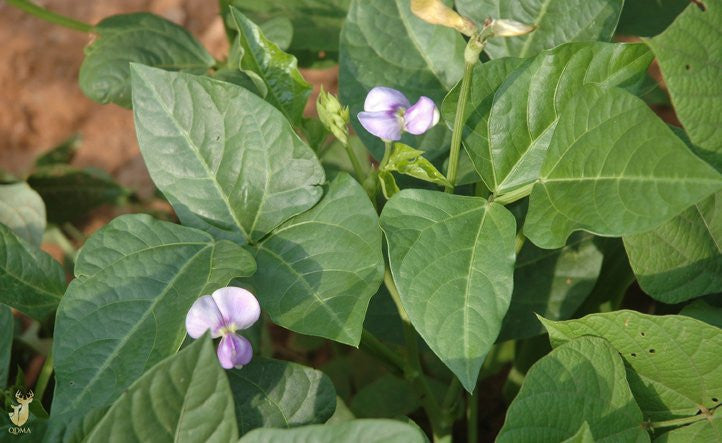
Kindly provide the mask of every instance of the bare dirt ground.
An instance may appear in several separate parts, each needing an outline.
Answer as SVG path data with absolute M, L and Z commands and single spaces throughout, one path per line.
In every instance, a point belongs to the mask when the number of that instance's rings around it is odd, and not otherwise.
M 83 49 L 91 39 L 90 35 L 50 24 L 9 6 L 0 0 L 0 61 L 0 130 L 0 168 L 21 177 L 28 171 L 37 155 L 75 134 L 81 134 L 82 144 L 74 162 L 78 167 L 90 166 L 100 168 L 110 173 L 122 184 L 134 190 L 142 197 L 149 198 L 154 189 L 139 153 L 133 126 L 132 112 L 114 105 L 99 105 L 86 98 L 77 85 L 77 75 L 83 59 Z M 53 11 L 93 24 L 110 15 L 140 11 L 152 12 L 184 26 L 192 32 L 216 58 L 225 58 L 228 44 L 218 12 L 218 2 L 206 0 L 42 0 L 37 3 Z M 317 85 L 323 83 L 326 89 L 335 90 L 336 72 L 330 71 L 304 71 L 307 80 Z

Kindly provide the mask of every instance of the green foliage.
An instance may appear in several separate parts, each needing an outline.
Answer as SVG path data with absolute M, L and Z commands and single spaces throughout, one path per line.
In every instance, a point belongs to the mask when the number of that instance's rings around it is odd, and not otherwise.
M 404 190 L 392 198 L 384 208 L 380 221 L 388 242 L 390 267 L 400 294 L 403 305 L 413 325 L 429 346 L 454 373 L 468 391 L 473 391 L 481 365 L 498 334 L 511 297 L 513 280 L 515 224 L 514 216 L 502 206 L 480 198 L 457 196 L 439 192 L 416 190 Z
M 668 27 L 681 12 L 690 4 L 689 0 L 625 0 L 624 5 L 617 29 L 618 34 L 630 36 L 652 36 L 658 34 Z
M 262 305 L 276 323 L 297 332 L 324 337 L 355 346 L 359 343 L 363 321 L 370 298 L 378 290 L 384 271 L 384 262 L 381 249 L 381 234 L 376 213 L 363 188 L 347 174 L 341 173 L 330 184 L 323 199 L 313 209 L 291 219 L 276 229 L 257 246 L 256 256 L 258 271 L 251 281 Z
M 303 78 L 297 68 L 297 62 L 296 58 L 284 52 L 274 43 L 266 38 L 260 28 L 236 9 L 231 7 L 231 15 L 238 30 L 239 45 L 235 47 L 239 53 L 240 65 L 236 67 L 249 75 L 258 82 L 262 82 L 263 86 L 257 89 L 265 91 L 264 98 L 283 113 L 291 123 L 295 124 L 299 123 L 312 88 Z
M 632 235 L 652 229 L 682 212 L 686 208 L 722 187 L 722 177 L 714 169 L 694 156 L 680 139 L 639 99 L 619 89 L 605 90 L 597 86 L 588 85 L 583 88 L 562 112 L 542 167 L 540 181 L 535 184 L 530 199 L 529 213 L 523 231 L 537 245 L 544 248 L 562 247 L 571 231 L 583 229 L 599 235 L 612 236 Z
M 319 371 L 293 363 L 256 357 L 250 364 L 240 369 L 235 369 L 228 372 L 228 377 L 235 404 L 235 413 L 240 434 L 242 435 L 256 428 L 290 428 L 308 424 L 323 423 L 331 417 L 336 407 L 336 393 L 330 379 Z
M 685 316 L 653 316 L 625 310 L 590 315 L 578 320 L 559 322 L 542 320 L 549 333 L 552 344 L 556 346 L 586 335 L 596 336 L 606 339 L 627 364 L 627 379 L 637 402 L 645 416 L 654 420 L 664 420 L 694 415 L 703 407 L 710 410 L 718 406 L 722 393 L 722 335 L 719 328 Z
M 33 246 L 39 247 L 41 243 L 46 224 L 45 204 L 39 195 L 24 182 L 0 185 L 0 224 L 3 224 L 21 238 Z
M 172 205 L 183 224 L 206 230 L 213 235 L 242 243 L 255 243 L 287 219 L 310 208 L 321 198 L 322 190 L 318 185 L 324 181 L 323 169 L 312 151 L 299 139 L 281 113 L 249 91 L 238 86 L 209 79 L 136 65 L 133 69 L 134 106 L 139 144 L 151 177 Z
M 4 225 L 0 223 L 0 290 L 0 302 L 16 309 L 38 320 L 44 320 L 55 311 L 65 290 L 65 275 L 60 265 L 47 254 L 19 237 Z
M 369 90 L 376 86 L 381 85 L 401 90 L 413 104 L 421 96 L 427 96 L 439 104 L 446 93 L 462 77 L 464 40 L 453 30 L 428 24 L 411 13 L 408 0 L 353 0 L 341 34 L 341 54 L 339 73 L 340 100 L 349 107 L 353 118 L 363 109 L 364 100 Z M 441 124 L 422 136 L 404 136 L 404 143 L 430 153 L 429 158 L 433 159 L 443 152 L 448 139 L 448 132 Z M 356 119 L 352 118 L 353 126 L 359 136 L 376 158 L 381 159 L 384 144 L 363 129 Z
M 658 60 L 663 77 L 672 99 L 675 111 L 695 148 L 695 152 L 722 172 L 722 103 L 719 98 L 722 94 L 722 84 L 719 80 L 722 61 L 722 41 L 719 29 L 722 22 L 722 0 L 704 0 L 703 7 L 690 3 L 669 28 L 658 36 L 647 41 Z
M 556 442 L 579 436 L 580 429 L 586 423 L 594 441 L 634 442 L 649 441 L 648 436 L 641 426 L 643 416 L 633 397 L 629 387 L 625 382 L 625 367 L 616 350 L 605 340 L 594 337 L 581 337 L 560 346 L 537 362 L 529 371 L 520 392 L 509 407 L 504 425 L 497 439 L 500 442 L 529 442 L 533 441 Z
M 12 345 L 14 334 L 14 318 L 11 309 L 7 306 L 3 304 L 0 304 L 0 386 L 5 386 L 8 379 L 10 362 L 12 349 Z
M 694 205 L 678 216 L 651 231 L 627 237 L 623 241 L 638 281 L 643 290 L 656 299 L 666 303 L 676 303 L 707 294 L 722 292 L 722 193 L 718 192 Z
M 92 169 L 79 169 L 63 164 L 55 164 L 38 168 L 28 177 L 28 183 L 42 198 L 45 203 L 48 221 L 55 223 L 61 223 L 77 221 L 88 214 L 92 210 L 106 204 L 110 205 L 123 203 L 130 194 L 129 190 L 118 184 L 104 171 Z
M 419 395 L 407 381 L 392 375 L 385 375 L 364 387 L 356 393 L 350 405 L 351 409 L 356 417 L 363 418 L 394 418 L 414 412 L 420 405 Z
M 421 430 L 409 424 L 387 419 L 361 419 L 325 425 L 317 425 L 298 428 L 292 430 L 270 429 L 258 429 L 244 436 L 239 443 L 284 443 L 290 441 L 321 443 L 352 443 L 362 441 L 366 443 L 425 443 L 427 440 Z
M 509 19 L 536 26 L 536 30 L 529 34 L 517 37 L 491 39 L 485 49 L 491 58 L 511 57 L 527 57 L 532 56 L 546 49 L 550 49 L 564 43 L 582 41 L 610 41 L 613 35 L 621 13 L 624 0 L 520 0 L 516 1 L 496 0 L 455 0 L 456 5 L 462 15 L 472 18 L 478 23 L 482 23 L 487 17 Z
M 211 340 L 206 336 L 180 352 L 160 362 L 151 368 L 121 394 L 106 413 L 89 429 L 85 430 L 85 441 L 147 441 L 162 442 L 195 441 L 226 443 L 238 439 L 238 431 L 233 414 L 233 399 L 227 378 L 217 361 Z
M 100 103 L 114 103 L 124 107 L 131 107 L 130 63 L 140 63 L 168 70 L 179 70 L 199 74 L 205 73 L 215 62 L 213 58 L 186 29 L 157 16 L 145 12 L 112 16 L 103 20 L 94 27 L 96 38 L 92 44 L 86 48 L 85 57 L 79 73 L 79 84 L 84 93 L 91 99 Z
M 198 297 L 228 284 L 232 278 L 252 275 L 256 268 L 251 255 L 239 246 L 224 240 L 214 241 L 208 233 L 155 220 L 146 215 L 128 215 L 117 218 L 90 238 L 81 251 L 76 263 L 75 276 L 61 302 L 56 319 L 53 351 L 57 381 L 53 405 L 54 416 L 70 411 L 73 415 L 111 404 L 121 393 L 153 365 L 177 351 L 185 335 L 185 316 L 191 305 Z
M 566 319 L 572 316 L 592 291 L 602 266 L 603 254 L 595 243 L 593 236 L 586 234 L 574 234 L 563 248 L 555 250 L 540 249 L 529 242 L 525 243 L 516 260 L 514 276 L 514 288 L 510 304 L 497 341 L 526 338 L 543 332 L 543 328 L 536 319 L 535 314 L 554 320 Z
M 442 186 L 447 186 L 449 183 L 445 176 L 439 172 L 433 164 L 423 157 L 423 151 L 415 149 L 402 143 L 394 143 L 391 154 L 383 170 L 396 172 L 429 182 Z
M 68 164 L 71 162 L 80 146 L 81 139 L 78 134 L 72 136 L 58 145 L 38 156 L 35 161 L 35 166 L 38 167 L 48 166 L 58 164 Z

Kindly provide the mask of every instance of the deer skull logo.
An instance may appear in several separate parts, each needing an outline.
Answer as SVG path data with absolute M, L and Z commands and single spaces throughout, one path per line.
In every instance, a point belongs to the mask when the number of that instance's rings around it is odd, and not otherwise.
M 18 390 L 15 395 L 16 401 L 20 404 L 16 405 L 11 405 L 13 412 L 9 413 L 10 420 L 15 425 L 19 427 L 24 425 L 27 421 L 29 417 L 29 404 L 33 401 L 34 395 L 31 389 L 24 395 Z

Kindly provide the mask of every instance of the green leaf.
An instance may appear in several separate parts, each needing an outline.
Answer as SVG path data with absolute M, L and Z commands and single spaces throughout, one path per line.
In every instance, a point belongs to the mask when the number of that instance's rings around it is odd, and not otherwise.
M 262 22 L 257 22 L 260 29 L 267 39 L 276 44 L 281 50 L 286 51 L 290 46 L 293 36 L 293 23 L 286 17 L 279 16 L 271 18 L 269 20 Z
M 257 75 L 264 84 L 267 91 L 266 100 L 282 112 L 293 125 L 299 123 L 305 106 L 312 89 L 311 85 L 304 80 L 297 68 L 297 61 L 295 57 L 284 52 L 274 43 L 266 38 L 258 26 L 252 22 L 236 9 L 231 7 L 231 14 L 239 31 L 238 36 L 240 44 L 237 48 L 241 53 L 239 68 L 245 72 L 249 71 Z
M 631 235 L 652 229 L 677 215 L 694 203 L 722 188 L 722 176 L 690 152 L 686 146 L 647 106 L 643 101 L 622 90 L 614 88 L 605 90 L 597 86 L 587 85 L 580 90 L 573 101 L 563 110 L 551 141 L 541 173 L 540 181 L 534 185 L 524 231 L 528 238 L 541 248 L 557 248 L 562 246 L 571 232 L 582 229 L 603 236 L 618 236 Z
M 624 366 L 617 352 L 605 340 L 594 337 L 582 337 L 564 344 L 541 359 L 529 370 L 519 393 L 509 407 L 504 424 L 496 441 L 501 442 L 516 442 L 539 441 L 558 442 L 573 437 L 578 437 L 580 429 L 586 421 L 594 441 L 629 442 L 649 441 L 648 435 L 642 427 L 643 416 L 633 397 L 625 380 Z
M 14 331 L 14 318 L 11 309 L 7 306 L 1 303 L 0 304 L 0 386 L 7 386 L 12 352 L 12 346 Z
M 240 87 L 210 79 L 134 65 L 132 74 L 135 121 L 140 147 L 151 177 L 173 206 L 182 223 L 202 229 L 217 237 L 244 243 L 257 241 L 287 219 L 312 207 L 321 198 L 322 190 L 318 185 L 324 181 L 324 172 L 313 151 L 299 139 L 281 113 L 254 94 Z
M 319 371 L 293 363 L 256 357 L 248 366 L 227 372 L 235 404 L 235 414 L 241 435 L 257 428 L 289 428 L 309 424 L 323 423 L 332 416 L 336 406 L 336 395 L 334 387 L 329 378 Z
M 356 417 L 363 418 L 395 418 L 412 413 L 421 405 L 419 396 L 410 383 L 405 380 L 395 376 L 387 374 L 360 389 L 354 397 L 350 405 L 351 409 Z
M 454 373 L 469 392 L 473 390 L 484 358 L 496 339 L 511 298 L 515 255 L 514 250 L 516 224 L 513 215 L 501 205 L 489 203 L 482 198 L 452 195 L 440 192 L 408 189 L 402 191 L 389 201 L 383 209 L 380 221 L 388 242 L 390 267 L 404 307 L 413 325 L 429 346 Z
M 718 192 L 693 206 L 678 216 L 651 231 L 623 238 L 629 259 L 638 281 L 643 290 L 654 298 L 665 303 L 678 303 L 701 295 L 722 292 L 722 192 Z
M 78 169 L 64 164 L 56 164 L 36 169 L 33 174 L 28 177 L 28 184 L 39 193 L 46 206 L 48 221 L 56 223 L 72 222 L 84 217 L 92 210 L 106 204 L 122 204 L 131 192 L 115 182 L 112 178 L 102 171 L 90 169 Z
M 378 218 L 374 208 L 362 187 L 346 173 L 340 173 L 330 184 L 323 199 L 312 209 L 290 220 L 272 232 L 258 247 L 256 255 L 258 270 L 252 281 L 262 307 L 269 313 L 274 322 L 295 332 L 327 338 L 355 346 L 359 343 L 363 321 L 370 298 L 378 289 L 383 277 L 384 267 Z
M 587 422 L 585 421 L 575 435 L 563 441 L 563 443 L 595 443 L 594 436 Z
M 384 419 L 359 419 L 338 423 L 323 425 L 315 425 L 287 430 L 277 429 L 258 429 L 244 436 L 239 443 L 286 443 L 290 441 L 301 443 L 353 443 L 357 442 L 372 443 L 424 443 L 428 440 L 419 428 L 399 421 Z
M 456 6 L 461 14 L 481 23 L 488 17 L 510 19 L 537 26 L 535 31 L 523 36 L 503 38 L 491 38 L 484 51 L 492 58 L 499 58 L 509 56 L 525 58 L 567 42 L 606 41 L 611 40 L 622 10 L 624 0 L 520 0 L 516 1 L 496 0 L 456 0 Z
M 16 309 L 40 321 L 44 320 L 56 309 L 65 290 L 66 280 L 62 267 L 46 253 L 17 236 L 5 225 L 0 224 L 0 302 Z
M 603 254 L 595 244 L 593 236 L 586 234 L 573 235 L 562 249 L 554 250 L 543 250 L 527 241 L 518 255 L 514 275 L 514 288 L 509 308 L 506 315 L 497 341 L 526 338 L 542 333 L 544 329 L 537 319 L 535 313 L 554 320 L 566 319 L 571 317 L 592 291 L 602 266 Z
M 104 416 L 88 434 L 85 441 L 113 441 L 119 438 L 126 441 L 144 441 L 163 442 L 196 441 L 225 443 L 238 439 L 238 431 L 234 418 L 233 399 L 227 378 L 219 364 L 210 338 L 205 336 L 175 355 L 164 360 L 153 367 L 121 394 Z
M 438 171 L 427 159 L 423 157 L 424 152 L 413 148 L 402 143 L 394 143 L 392 152 L 386 164 L 383 169 L 385 171 L 393 171 L 446 187 L 449 183 L 445 176 Z
M 392 173 L 387 171 L 382 170 L 377 173 L 378 177 L 378 181 L 380 185 L 384 197 L 388 200 L 400 191 L 400 190 Z
M 19 237 L 36 247 L 40 246 L 46 225 L 45 205 L 39 194 L 23 182 L 11 184 L 0 185 L 0 223 L 5 225 Z
M 474 108 L 465 125 L 465 143 L 477 170 L 490 190 L 498 194 L 503 194 L 537 180 L 560 114 L 586 84 L 594 84 L 604 88 L 635 85 L 641 81 L 652 57 L 648 49 L 640 44 L 572 43 L 544 52 L 523 64 L 517 59 L 496 61 L 490 69 L 477 68 L 479 76 L 490 77 L 488 81 L 480 80 L 478 95 L 472 99 Z M 517 70 L 511 72 L 514 66 L 519 66 Z
M 58 164 L 68 164 L 71 162 L 80 146 L 81 142 L 81 138 L 79 134 L 75 134 L 58 145 L 38 156 L 35 161 L 35 166 L 38 167 L 48 166 Z
M 617 34 L 632 36 L 652 36 L 660 33 L 665 30 L 684 9 L 691 2 L 688 0 L 657 0 L 653 1 L 645 0 L 625 0 L 618 26 L 616 30 Z
M 112 16 L 103 20 L 94 27 L 96 37 L 92 44 L 85 49 L 85 58 L 79 72 L 79 86 L 89 98 L 102 104 L 113 103 L 129 108 L 131 103 L 130 63 L 139 63 L 168 70 L 179 70 L 203 75 L 216 61 L 189 32 L 182 27 L 155 15 L 147 13 L 133 13 Z
M 361 111 L 367 94 L 373 87 L 381 85 L 401 90 L 413 104 L 420 96 L 427 96 L 439 104 L 445 94 L 463 75 L 463 53 L 465 42 L 455 30 L 426 23 L 411 13 L 408 0 L 353 0 L 341 34 L 341 52 L 339 78 L 341 101 L 350 107 L 354 129 L 375 157 L 380 160 L 384 150 L 382 142 L 364 130 L 355 116 Z M 404 136 L 404 142 L 427 152 L 433 151 L 429 158 L 446 151 L 448 132 L 441 124 L 420 137 Z
M 53 351 L 57 383 L 53 404 L 54 415 L 71 411 L 76 415 L 111 403 L 134 381 L 156 363 L 177 351 L 185 335 L 185 316 L 192 303 L 200 296 L 227 285 L 231 278 L 249 276 L 255 271 L 255 264 L 251 255 L 239 246 L 227 241 L 215 241 L 205 232 L 155 220 L 148 215 L 129 215 L 118 217 L 91 237 L 80 251 L 75 270 L 76 278 L 70 285 L 60 305 L 56 319 Z
M 710 418 L 685 426 L 674 429 L 663 434 L 654 440 L 655 443 L 678 443 L 701 442 L 707 442 L 720 441 L 722 438 L 722 414 L 718 412 Z
M 704 11 L 696 4 L 689 4 L 685 10 L 664 33 L 647 41 L 658 60 L 662 75 L 671 97 L 675 112 L 696 148 L 695 152 L 715 167 L 718 171 L 722 171 L 722 103 L 719 98 L 722 94 L 722 84 L 719 80 L 722 70 L 722 38 L 720 38 L 720 25 L 722 21 L 722 0 L 703 0 Z
M 701 406 L 711 409 L 717 406 L 722 396 L 722 335 L 719 328 L 685 316 L 652 316 L 631 311 L 623 310 L 609 313 L 589 315 L 581 319 L 558 322 L 541 319 L 549 333 L 551 343 L 555 346 L 584 335 L 591 335 L 605 338 L 621 355 L 628 367 L 627 378 L 633 393 L 645 416 L 655 420 L 664 420 L 695 415 Z
M 691 317 L 722 329 L 722 307 L 713 306 L 707 303 L 703 300 L 698 300 L 684 307 L 679 313 L 679 315 L 683 315 Z
M 237 8 L 256 23 L 265 29 L 269 22 L 282 18 L 291 22 L 293 30 L 293 37 L 288 47 L 291 52 L 312 51 L 337 52 L 341 27 L 347 12 L 350 0 L 222 0 L 223 11 L 227 11 L 227 4 Z

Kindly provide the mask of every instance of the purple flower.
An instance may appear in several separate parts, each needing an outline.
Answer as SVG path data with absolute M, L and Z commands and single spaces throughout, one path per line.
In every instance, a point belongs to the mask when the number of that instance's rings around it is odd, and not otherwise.
M 236 334 L 235 331 L 250 328 L 260 317 L 260 306 L 256 298 L 247 290 L 235 287 L 225 287 L 215 291 L 210 295 L 204 295 L 194 302 L 187 314 L 186 321 L 186 328 L 189 336 L 195 339 L 200 337 L 209 330 L 213 338 L 222 337 L 217 350 L 217 355 L 222 367 L 226 369 L 239 368 L 249 363 L 252 358 L 252 345 L 247 339 Z
M 400 140 L 403 131 L 417 135 L 422 134 L 438 123 L 440 116 L 438 109 L 430 98 L 423 96 L 412 106 L 402 93 L 394 89 L 386 87 L 375 87 L 368 93 L 364 105 L 364 112 L 358 113 L 358 118 L 363 127 L 372 134 L 386 141 L 393 141 Z

